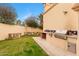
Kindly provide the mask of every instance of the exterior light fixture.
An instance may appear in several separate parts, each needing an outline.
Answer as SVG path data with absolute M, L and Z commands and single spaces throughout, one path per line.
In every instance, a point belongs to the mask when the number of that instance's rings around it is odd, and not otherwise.
M 69 12 L 66 11 L 64 11 L 64 15 L 65 15 Z

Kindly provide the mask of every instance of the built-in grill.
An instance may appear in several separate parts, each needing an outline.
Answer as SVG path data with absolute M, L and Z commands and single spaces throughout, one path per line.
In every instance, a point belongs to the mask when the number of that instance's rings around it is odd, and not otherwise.
M 66 34 L 62 34 L 62 33 L 56 33 L 54 35 L 55 38 L 63 39 L 63 40 L 67 40 L 67 50 L 73 53 L 76 53 L 76 40 L 77 40 L 77 35 L 76 34 L 77 34 L 77 32 L 73 33 L 73 32 L 68 33 L 69 35 Z M 70 35 L 71 34 L 71 35 Z M 75 35 L 74 35 L 75 34 Z
M 61 31 L 60 33 L 58 32 L 54 33 L 55 38 L 57 38 L 67 40 L 67 38 L 77 39 L 77 31 L 73 31 L 69 30 L 62 33 Z
M 55 38 L 57 38 L 67 40 L 67 36 L 64 34 L 60 33 L 56 33 L 54 34 Z

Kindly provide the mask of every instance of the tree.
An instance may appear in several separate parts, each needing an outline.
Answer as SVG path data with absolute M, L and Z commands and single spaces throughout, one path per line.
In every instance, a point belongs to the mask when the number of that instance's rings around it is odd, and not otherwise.
M 0 16 L 0 23 L 2 23 L 4 19 Z
M 18 25 L 22 25 L 21 22 L 21 20 L 17 20 L 16 23 Z
M 25 22 L 21 22 L 23 23 L 20 25 L 25 26 L 26 25 Z
M 36 21 L 36 17 L 31 17 L 33 16 L 29 17 L 25 20 L 25 24 L 30 27 L 37 28 L 38 26 L 38 22 Z
M 39 28 L 43 29 L 43 15 L 41 13 L 38 17 L 40 21 L 40 23 Z
M 10 24 L 15 24 L 16 16 L 17 16 L 14 8 L 10 6 L 6 5 L 8 6 L 4 5 L 0 5 L 0 14 L 1 20 L 0 21 L 1 23 Z

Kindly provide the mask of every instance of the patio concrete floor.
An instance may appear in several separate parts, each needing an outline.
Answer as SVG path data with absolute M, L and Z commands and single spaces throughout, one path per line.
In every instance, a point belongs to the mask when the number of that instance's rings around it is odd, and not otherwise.
M 75 56 L 77 54 L 74 54 L 68 51 L 66 51 L 62 49 L 55 46 L 52 47 L 50 43 L 43 39 L 39 37 L 33 37 L 33 38 L 42 49 L 50 56 Z

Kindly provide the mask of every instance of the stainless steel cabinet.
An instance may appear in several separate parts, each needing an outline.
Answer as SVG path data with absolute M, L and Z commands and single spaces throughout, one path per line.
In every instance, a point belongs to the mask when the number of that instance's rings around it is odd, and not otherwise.
M 76 53 L 76 44 L 74 43 L 68 42 L 68 51 L 73 52 L 71 53 Z

